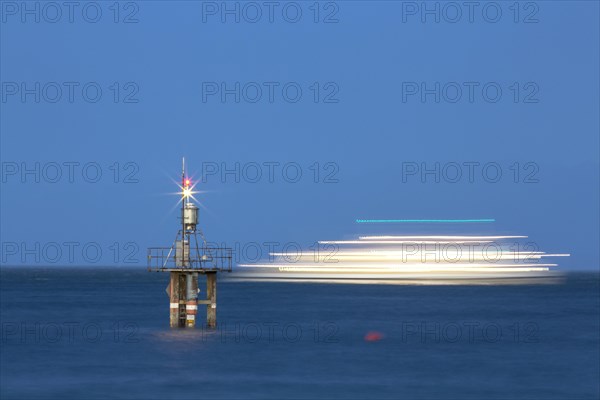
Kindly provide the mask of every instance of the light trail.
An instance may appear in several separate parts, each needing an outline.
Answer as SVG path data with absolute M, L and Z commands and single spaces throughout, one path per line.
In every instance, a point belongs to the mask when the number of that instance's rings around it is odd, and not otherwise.
M 264 268 L 275 269 L 281 273 L 294 272 L 316 272 L 321 273 L 354 274 L 358 273 L 365 274 L 398 274 L 419 272 L 420 273 L 433 273 L 442 272 L 446 273 L 461 272 L 525 272 L 548 271 L 550 267 L 554 267 L 558 264 L 507 264 L 495 266 L 488 264 L 482 264 L 474 266 L 463 264 L 450 267 L 444 266 L 434 266 L 414 264 L 409 267 L 403 266 L 400 268 L 397 266 L 379 266 L 374 268 L 362 266 L 354 268 L 338 267 L 318 267 L 307 265 L 290 266 L 289 264 L 284 265 L 268 264 L 261 264 L 253 265 L 243 264 L 239 266 L 250 269 L 255 268 Z
M 478 243 L 490 243 L 493 241 L 471 241 L 467 240 L 461 241 L 439 241 L 431 240 L 433 241 L 421 240 L 369 240 L 368 242 L 361 240 L 340 240 L 336 241 L 320 241 L 317 243 L 324 244 L 367 244 L 365 243 L 374 244 L 405 244 L 409 243 L 418 244 L 455 244 Z
M 372 240 L 406 240 L 411 239 L 420 240 L 437 239 L 446 240 L 450 239 L 463 240 L 492 240 L 513 239 L 517 239 L 528 238 L 528 236 L 456 236 L 451 235 L 447 236 L 360 236 L 359 239 L 371 241 Z
M 356 219 L 356 223 L 478 223 L 495 222 L 495 219 Z
M 367 235 L 348 240 L 326 240 L 318 241 L 319 246 L 308 251 L 297 249 L 293 252 L 270 252 L 268 261 L 260 260 L 256 263 L 239 264 L 241 278 L 293 281 L 321 281 L 325 279 L 337 279 L 341 282 L 364 279 L 393 280 L 417 279 L 433 283 L 445 279 L 479 280 L 486 283 L 498 279 L 535 279 L 559 276 L 560 272 L 553 270 L 558 264 L 549 262 L 548 257 L 567 257 L 571 254 L 538 252 L 537 244 L 521 241 L 529 236 L 521 235 L 450 234 L 414 235 Z M 359 223 L 414 222 L 494 222 L 493 219 L 459 220 L 428 219 L 424 220 L 355 220 Z

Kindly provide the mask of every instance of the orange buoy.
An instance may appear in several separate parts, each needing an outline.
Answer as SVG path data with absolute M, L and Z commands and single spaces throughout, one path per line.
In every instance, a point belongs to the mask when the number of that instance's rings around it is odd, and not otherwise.
M 375 331 L 370 331 L 365 335 L 364 340 L 368 342 L 375 342 L 380 340 L 383 338 L 383 334 L 379 332 Z

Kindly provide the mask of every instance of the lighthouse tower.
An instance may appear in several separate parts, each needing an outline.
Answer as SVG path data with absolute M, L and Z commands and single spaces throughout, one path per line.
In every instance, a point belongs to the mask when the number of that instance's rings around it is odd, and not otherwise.
M 171 247 L 154 247 L 148 249 L 148 271 L 170 272 L 170 280 L 167 290 L 170 300 L 170 326 L 195 328 L 198 305 L 206 305 L 206 327 L 216 328 L 217 286 L 217 272 L 232 272 L 232 249 L 226 248 L 212 247 L 208 246 L 201 231 L 198 226 L 198 207 L 193 203 L 194 185 L 190 178 L 186 175 L 185 166 L 185 159 L 182 160 L 180 226 L 174 242 Z M 204 299 L 200 297 L 199 280 L 201 276 L 206 276 L 206 295 Z

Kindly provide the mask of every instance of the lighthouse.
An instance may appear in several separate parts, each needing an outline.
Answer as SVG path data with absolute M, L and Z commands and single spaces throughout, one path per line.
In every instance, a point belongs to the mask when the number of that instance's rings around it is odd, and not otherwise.
M 194 183 L 186 173 L 185 166 L 185 159 L 182 159 L 182 170 L 180 190 L 181 199 L 180 226 L 177 232 L 175 240 L 170 247 L 153 247 L 148 249 L 148 271 L 168 272 L 171 276 L 166 290 L 169 297 L 170 321 L 171 328 L 195 328 L 199 306 L 206 306 L 206 326 L 210 328 L 216 327 L 217 293 L 217 273 L 222 272 L 232 272 L 232 252 L 231 248 L 212 247 L 208 245 L 198 224 L 199 215 L 198 208 L 194 203 Z M 205 298 L 202 298 L 199 283 L 200 277 L 205 277 L 206 283 Z

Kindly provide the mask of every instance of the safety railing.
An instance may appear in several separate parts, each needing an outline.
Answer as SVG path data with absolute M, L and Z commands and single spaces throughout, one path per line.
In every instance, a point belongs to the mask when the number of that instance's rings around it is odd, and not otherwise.
M 148 269 L 153 270 L 186 269 L 198 270 L 202 271 L 206 270 L 228 272 L 232 271 L 232 248 L 210 247 L 199 247 L 185 248 L 184 255 L 174 247 L 153 247 L 148 249 L 148 253 L 147 257 L 148 263 Z

